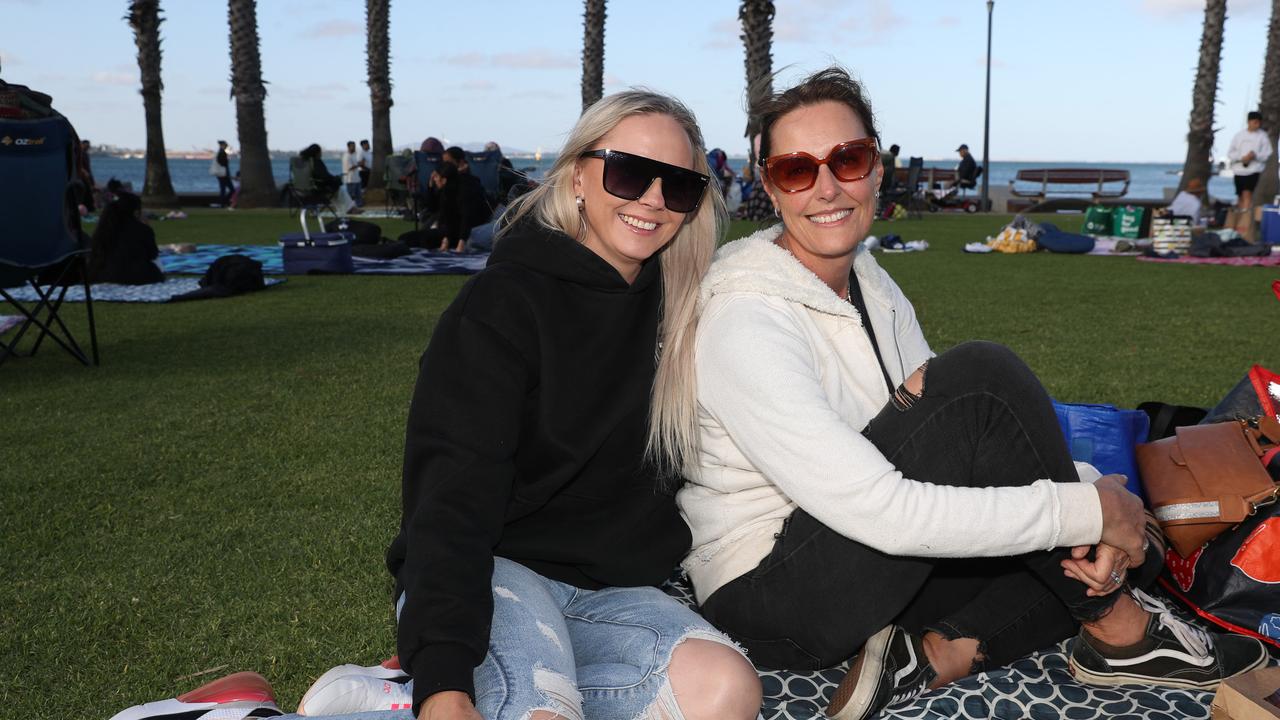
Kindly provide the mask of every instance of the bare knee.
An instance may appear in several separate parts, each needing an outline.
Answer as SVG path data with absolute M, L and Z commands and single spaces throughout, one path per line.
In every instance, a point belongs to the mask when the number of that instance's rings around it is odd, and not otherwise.
M 759 677 L 751 663 L 733 649 L 719 642 L 695 638 L 684 641 L 675 648 L 669 667 L 669 679 L 678 705 L 686 720 L 752 720 L 759 714 L 762 692 Z
M 562 715 L 551 711 L 541 710 L 533 711 L 529 716 L 529 720 L 570 720 Z

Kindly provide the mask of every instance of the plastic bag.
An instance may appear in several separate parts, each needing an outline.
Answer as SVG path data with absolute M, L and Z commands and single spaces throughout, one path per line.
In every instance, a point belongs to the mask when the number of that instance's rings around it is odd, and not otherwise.
M 1146 413 L 1139 410 L 1121 409 L 1109 404 L 1077 404 L 1061 403 L 1055 400 L 1053 405 L 1073 460 L 1090 463 L 1104 474 L 1121 474 L 1126 476 L 1126 487 L 1139 497 L 1143 497 L 1134 449 L 1136 444 L 1147 441 L 1150 420 Z

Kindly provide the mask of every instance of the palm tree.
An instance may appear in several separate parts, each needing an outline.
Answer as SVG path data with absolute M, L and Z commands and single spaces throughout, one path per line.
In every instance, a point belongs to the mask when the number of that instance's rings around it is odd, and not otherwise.
M 237 130 L 240 147 L 240 170 L 241 183 L 237 204 L 241 207 L 268 207 L 276 204 L 277 198 L 268 147 L 263 105 L 267 93 L 262 77 L 256 14 L 256 0 L 229 0 L 229 14 L 231 69 L 231 95 L 236 103 Z
M 161 117 L 161 98 L 163 87 L 161 76 L 161 61 L 162 55 L 159 28 L 163 20 L 160 14 L 159 0 L 131 0 L 125 19 L 133 30 L 138 53 L 138 61 L 141 77 L 141 94 L 143 98 L 147 141 L 145 159 L 146 166 L 142 196 L 147 205 L 177 206 L 177 198 L 172 185 L 166 158 Z
M 1272 0 L 1272 8 L 1262 83 L 1259 109 L 1266 124 L 1273 149 L 1280 149 L 1280 100 L 1280 0 Z M 1278 152 L 1273 152 L 1267 162 L 1254 194 L 1255 198 L 1268 202 L 1280 191 L 1277 175 Z
M 1187 137 L 1188 149 L 1178 190 L 1182 190 L 1191 179 L 1198 178 L 1207 185 L 1211 169 L 1211 156 L 1214 138 L 1214 111 L 1225 20 L 1227 0 L 1207 0 L 1198 67 L 1193 90 L 1192 106 Z
M 606 13 L 606 0 L 585 0 L 582 90 L 583 112 L 603 96 L 604 36 Z
M 367 68 L 372 110 L 372 141 L 373 164 L 370 170 L 369 189 L 383 188 L 385 184 L 383 176 L 386 157 L 393 152 L 390 123 L 390 110 L 393 104 L 391 92 L 389 41 L 389 18 L 390 0 L 366 0 L 367 37 Z
M 775 7 L 772 0 L 742 0 L 738 16 L 743 28 L 741 38 L 744 42 L 745 54 L 746 84 L 748 95 L 748 120 L 744 136 L 751 138 L 759 132 L 759 118 L 755 111 L 758 105 L 772 93 L 772 69 L 771 65 L 772 21 L 775 15 Z M 756 161 L 753 143 L 749 151 L 751 164 Z

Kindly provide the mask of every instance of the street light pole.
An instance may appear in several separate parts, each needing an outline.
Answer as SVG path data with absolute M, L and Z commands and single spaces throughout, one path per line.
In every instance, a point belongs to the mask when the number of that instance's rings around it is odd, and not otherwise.
M 991 53 L 992 19 L 994 0 L 987 0 L 988 22 L 986 64 L 986 92 L 984 122 L 984 141 L 982 187 L 981 193 L 982 201 L 982 209 L 985 213 L 990 210 L 989 189 L 988 183 L 991 170 L 989 162 L 989 135 L 990 113 L 991 63 Z

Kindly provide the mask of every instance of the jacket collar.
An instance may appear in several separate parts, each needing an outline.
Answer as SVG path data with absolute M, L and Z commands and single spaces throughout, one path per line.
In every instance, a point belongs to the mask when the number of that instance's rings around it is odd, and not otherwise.
M 857 311 L 849 301 L 841 298 L 789 252 L 774 243 L 782 231 L 782 224 L 759 230 L 747 237 L 726 244 L 717 251 L 713 264 L 701 285 L 700 300 L 704 305 L 715 295 L 740 292 L 761 294 L 800 304 L 819 312 L 861 320 Z M 853 268 L 866 299 L 887 307 L 891 305 L 889 278 L 863 244 L 859 244 L 855 252 Z

